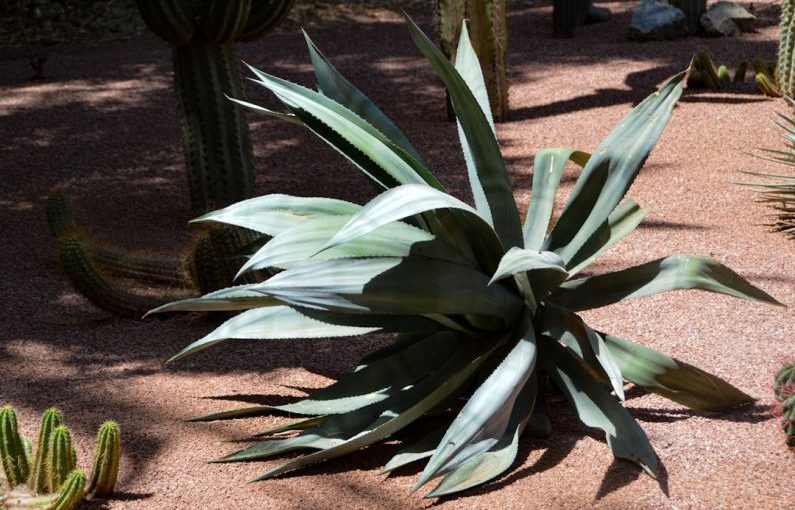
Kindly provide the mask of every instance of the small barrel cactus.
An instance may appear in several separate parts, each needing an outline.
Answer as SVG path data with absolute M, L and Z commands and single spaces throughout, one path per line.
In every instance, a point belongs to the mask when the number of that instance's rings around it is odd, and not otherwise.
M 50 442 L 48 448 L 47 463 L 47 489 L 52 493 L 58 492 L 68 476 L 76 467 L 76 452 L 71 437 L 69 429 L 62 425 L 55 428 L 50 437 Z
M 0 455 L 7 480 L 11 487 L 23 484 L 27 479 L 29 475 L 29 464 L 23 440 L 20 435 L 18 429 L 17 418 L 15 410 L 9 406 L 5 406 L 0 411 Z
M 52 408 L 45 411 L 42 417 L 38 440 L 38 445 L 33 462 L 29 483 L 30 489 L 37 493 L 47 491 L 47 468 L 46 463 L 49 455 L 50 438 L 55 429 L 63 425 L 63 415 L 58 409 Z
M 775 377 L 774 389 L 776 398 L 779 402 L 785 400 L 785 394 L 792 393 L 792 389 L 795 388 L 795 361 L 784 365 L 776 372 Z
M 86 494 L 90 499 L 108 497 L 113 493 L 118 476 L 121 448 L 120 430 L 118 424 L 113 421 L 106 421 L 100 428 L 98 432 L 94 457 L 93 469 Z

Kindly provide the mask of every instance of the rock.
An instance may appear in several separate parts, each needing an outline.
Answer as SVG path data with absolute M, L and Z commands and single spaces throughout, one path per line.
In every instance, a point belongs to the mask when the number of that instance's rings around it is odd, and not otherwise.
M 733 37 L 745 32 L 750 32 L 754 30 L 755 20 L 755 16 L 736 3 L 727 1 L 719 1 L 708 8 L 706 12 L 701 16 L 700 22 L 705 34 L 709 36 L 724 36 Z
M 684 13 L 679 9 L 659 0 L 643 0 L 633 13 L 631 23 L 627 35 L 629 39 L 639 41 L 681 38 L 687 36 L 686 18 Z

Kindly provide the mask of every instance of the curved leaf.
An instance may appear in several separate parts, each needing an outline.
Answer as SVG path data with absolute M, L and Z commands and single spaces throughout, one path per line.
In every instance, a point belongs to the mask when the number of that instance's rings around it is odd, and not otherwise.
M 371 328 L 349 327 L 327 324 L 308 318 L 286 305 L 266 308 L 259 308 L 246 311 L 228 320 L 208 335 L 194 342 L 174 356 L 168 361 L 171 362 L 204 349 L 227 339 L 280 339 L 303 338 L 322 338 L 355 336 L 377 331 L 379 328 Z
M 581 420 L 585 425 L 602 429 L 606 434 L 607 441 L 615 456 L 635 462 L 649 475 L 655 478 L 659 475 L 659 461 L 643 430 L 625 408 L 585 371 L 581 364 L 572 354 L 553 339 L 546 338 L 540 343 L 542 351 L 540 358 L 555 382 L 564 392 L 575 408 Z
M 773 297 L 751 284 L 729 268 L 709 258 L 690 255 L 678 254 L 620 271 L 566 282 L 547 299 L 563 307 L 574 311 L 585 310 L 604 306 L 624 300 L 680 289 L 700 289 L 744 299 L 782 305 Z
M 568 274 L 564 267 L 564 262 L 555 252 L 532 251 L 514 247 L 509 250 L 502 258 L 497 270 L 490 280 L 489 284 L 520 272 L 529 272 L 529 278 L 530 286 L 537 296 L 544 294 L 556 287 L 567 278 Z
M 462 145 L 471 158 L 472 164 L 476 171 L 470 178 L 472 188 L 483 190 L 474 192 L 476 200 L 485 198 L 487 204 L 478 203 L 478 210 L 494 228 L 499 238 L 506 247 L 523 246 L 522 230 L 512 189 L 498 143 L 483 110 L 464 79 L 446 57 L 406 14 L 411 35 L 418 47 L 429 60 L 437 74 L 449 91 L 452 105 L 463 134 Z
M 250 290 L 254 283 L 226 288 L 212 292 L 200 297 L 184 299 L 165 304 L 146 313 L 146 315 L 157 313 L 180 311 L 232 311 L 263 307 L 284 305 L 281 301 L 265 295 L 260 292 Z

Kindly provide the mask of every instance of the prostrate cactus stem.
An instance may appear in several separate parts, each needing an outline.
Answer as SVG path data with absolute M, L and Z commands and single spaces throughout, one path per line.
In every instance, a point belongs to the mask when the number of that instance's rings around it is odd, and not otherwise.
M 54 502 L 46 509 L 51 510 L 74 510 L 78 507 L 84 496 L 86 483 L 86 476 L 84 472 L 75 468 L 67 476 Z
M 50 437 L 50 443 L 46 462 L 47 468 L 47 490 L 54 493 L 59 491 L 69 475 L 76 467 L 77 462 L 75 449 L 71 437 L 69 429 L 62 425 L 55 428 Z
M 43 413 L 38 439 L 38 445 L 32 466 L 29 482 L 30 489 L 36 493 L 47 492 L 47 468 L 46 464 L 48 457 L 51 436 L 55 429 L 63 424 L 63 418 L 61 413 L 58 409 L 52 408 Z
M 793 33 L 795 21 L 795 0 L 783 0 L 781 9 L 779 45 L 777 65 L 775 71 L 775 80 L 779 93 L 792 98 L 795 93 L 795 73 L 793 69 L 795 54 L 792 47 L 795 46 L 795 33 Z
M 89 499 L 108 497 L 113 493 L 118 476 L 121 451 L 120 429 L 117 423 L 113 421 L 106 421 L 99 429 L 97 437 L 93 468 L 86 493 Z
M 29 475 L 29 468 L 28 459 L 23 441 L 18 430 L 17 418 L 15 410 L 9 406 L 5 406 L 0 411 L 0 459 L 2 462 L 7 481 L 12 488 L 25 483 Z
M 493 119 L 498 122 L 507 120 L 509 106 L 508 101 L 508 86 L 506 72 L 507 29 L 506 0 L 437 0 L 438 25 L 443 53 L 455 62 L 456 46 L 464 18 L 469 19 L 469 33 L 480 64 L 489 98 Z

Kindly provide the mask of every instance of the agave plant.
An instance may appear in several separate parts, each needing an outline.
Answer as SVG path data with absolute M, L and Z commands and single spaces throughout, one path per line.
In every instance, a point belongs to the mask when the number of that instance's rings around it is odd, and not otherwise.
M 266 339 L 348 337 L 380 331 L 398 333 L 393 343 L 366 356 L 353 373 L 297 402 L 279 406 L 258 406 L 206 415 L 194 420 L 228 419 L 284 412 L 306 418 L 262 433 L 269 439 L 217 460 L 221 462 L 258 460 L 297 450 L 306 452 L 260 475 L 260 480 L 349 453 L 404 432 L 428 416 L 446 419 L 449 426 L 435 429 L 415 444 L 405 444 L 385 466 L 385 472 L 428 458 L 415 489 L 441 477 L 430 497 L 458 492 L 497 477 L 514 463 L 521 434 L 546 435 L 550 429 L 545 400 L 547 376 L 564 393 L 585 425 L 602 429 L 615 456 L 637 463 L 648 475 L 657 476 L 660 463 L 643 430 L 621 403 L 626 382 L 697 409 L 719 411 L 753 400 L 749 396 L 715 376 L 630 341 L 591 329 L 576 312 L 669 290 L 696 288 L 769 304 L 777 301 L 716 261 L 697 256 L 676 255 L 612 273 L 580 278 L 576 275 L 635 228 L 646 214 L 632 199 L 621 200 L 661 134 L 682 91 L 684 72 L 671 78 L 626 116 L 592 155 L 569 148 L 548 148 L 536 154 L 531 203 L 522 225 L 495 133 L 480 68 L 464 26 L 454 65 L 409 18 L 410 34 L 450 92 L 475 204 L 474 208 L 448 194 L 398 127 L 333 67 L 307 36 L 318 92 L 253 69 L 258 83 L 274 93 L 287 110 L 284 114 L 239 101 L 245 107 L 307 127 L 361 169 L 383 192 L 364 206 L 336 199 L 272 195 L 250 199 L 198 218 L 248 228 L 273 237 L 248 258 L 242 272 L 274 267 L 278 272 L 263 282 L 233 287 L 163 306 L 156 311 L 245 310 L 175 355 L 174 360 L 232 338 Z M 569 159 L 584 167 L 559 219 L 548 229 L 561 174 Z

